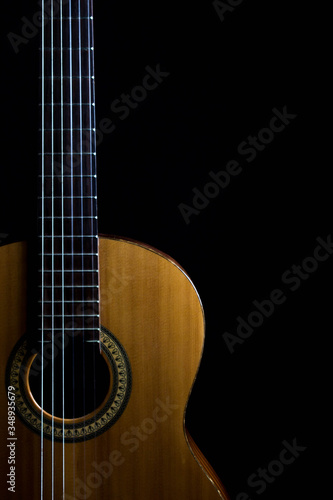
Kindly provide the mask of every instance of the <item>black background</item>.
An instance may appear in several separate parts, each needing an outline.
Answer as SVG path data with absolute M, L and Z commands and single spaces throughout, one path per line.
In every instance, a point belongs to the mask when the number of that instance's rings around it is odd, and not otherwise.
M 95 2 L 95 59 L 97 124 L 107 117 L 117 126 L 113 133 L 105 133 L 98 148 L 99 232 L 116 234 L 145 242 L 172 256 L 185 268 L 201 295 L 206 317 L 206 343 L 201 368 L 189 403 L 186 425 L 223 481 L 233 500 L 243 490 L 252 499 L 295 499 L 305 495 L 317 498 L 324 479 L 327 399 L 325 352 L 329 351 L 330 308 L 329 272 L 332 268 L 332 256 L 293 292 L 281 280 L 282 274 L 313 254 L 318 236 L 326 240 L 331 231 L 330 216 L 329 164 L 323 153 L 329 142 L 325 117 L 330 115 L 324 95 L 328 70 L 322 21 L 323 13 L 317 6 L 306 7 L 304 2 L 244 0 L 221 20 L 211 1 L 127 2 Z M 21 45 L 16 55 L 7 38 L 9 31 L 21 35 L 24 15 L 29 21 L 38 9 L 36 1 L 5 3 L 2 32 L 2 145 L 0 239 L 5 243 L 29 237 L 34 213 L 31 194 L 34 190 L 38 148 L 38 35 Z M 223 337 L 225 331 L 235 334 L 238 315 L 245 319 L 255 308 L 252 301 L 267 299 L 275 288 L 283 290 L 287 299 L 231 354 Z M 211 171 L 218 172 L 231 160 L 237 160 L 243 171 L 186 224 L 178 206 L 181 202 L 193 207 L 193 187 L 203 191 Z M 279 457 L 285 439 L 291 444 L 296 437 L 297 444 L 306 448 L 261 495 L 246 483 L 249 476 Z M 240 143 L 269 125 L 274 109 L 283 110 L 298 116 L 250 162 L 236 151 Z M 170 74 L 124 120 L 110 109 L 113 101 L 142 83 L 148 65 Z

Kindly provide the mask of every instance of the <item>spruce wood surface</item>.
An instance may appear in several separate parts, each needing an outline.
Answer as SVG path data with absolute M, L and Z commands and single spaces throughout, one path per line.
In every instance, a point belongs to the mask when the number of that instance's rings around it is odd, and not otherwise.
M 190 280 L 183 270 L 169 258 L 153 249 L 134 242 L 101 236 L 99 240 L 100 303 L 100 322 L 122 343 L 130 362 L 132 373 L 132 391 L 123 414 L 108 430 L 87 441 L 64 443 L 43 439 L 43 486 L 41 486 L 41 436 L 33 431 L 16 416 L 15 429 L 15 494 L 8 491 L 5 474 L 9 472 L 7 440 L 7 395 L 5 371 L 11 351 L 26 329 L 27 265 L 26 244 L 15 243 L 0 248 L 0 269 L 1 365 L 1 497 L 23 499 L 60 499 L 175 500 L 214 500 L 228 498 L 219 479 L 187 433 L 184 421 L 187 401 L 199 366 L 204 340 L 204 318 L 200 299 Z

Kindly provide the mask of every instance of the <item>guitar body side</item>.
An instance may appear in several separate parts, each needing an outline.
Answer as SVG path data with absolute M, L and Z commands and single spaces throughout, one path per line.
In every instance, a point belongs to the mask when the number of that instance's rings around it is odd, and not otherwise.
M 122 415 L 108 430 L 87 441 L 64 444 L 44 439 L 43 500 L 50 500 L 54 489 L 54 499 L 127 500 L 209 500 L 228 499 L 220 481 L 186 432 L 184 424 L 185 409 L 201 358 L 204 336 L 204 317 L 199 297 L 190 280 L 181 268 L 169 258 L 142 244 L 114 238 L 100 237 L 99 243 L 100 287 L 100 323 L 119 340 L 127 354 L 132 371 L 132 391 L 127 405 Z M 9 492 L 6 475 L 9 471 L 7 441 L 7 395 L 5 383 L 5 370 L 11 351 L 26 329 L 26 247 L 23 242 L 0 247 L 0 326 L 1 456 L 1 498 L 41 499 L 41 439 L 16 416 L 15 467 L 15 495 Z

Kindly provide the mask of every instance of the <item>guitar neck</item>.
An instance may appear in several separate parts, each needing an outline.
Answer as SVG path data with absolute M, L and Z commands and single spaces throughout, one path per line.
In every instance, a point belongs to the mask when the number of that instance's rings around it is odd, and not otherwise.
M 95 117 L 92 0 L 63 0 L 48 7 L 49 18 L 45 17 L 41 35 L 40 58 L 40 161 L 38 189 L 39 291 L 40 316 L 41 322 L 40 329 L 48 339 L 56 334 L 81 335 L 93 340 L 99 339 L 98 306 L 98 275 L 97 200 Z

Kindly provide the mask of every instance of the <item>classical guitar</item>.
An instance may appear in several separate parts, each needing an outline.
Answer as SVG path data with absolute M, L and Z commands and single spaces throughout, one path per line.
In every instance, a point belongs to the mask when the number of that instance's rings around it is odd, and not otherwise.
M 219 479 L 186 430 L 184 419 L 187 402 L 198 368 L 203 347 L 204 319 L 200 299 L 188 276 L 176 262 L 159 251 L 138 242 L 112 237 L 98 237 L 93 39 L 92 0 L 50 0 L 47 4 L 42 1 L 40 61 L 40 149 L 38 175 L 37 222 L 35 244 L 15 243 L 0 247 L 1 465 L 1 498 L 28 500 L 88 499 L 93 500 L 208 500 L 227 499 L 227 495 Z

